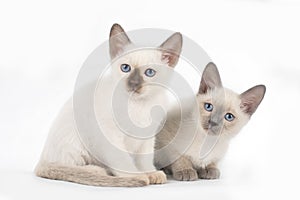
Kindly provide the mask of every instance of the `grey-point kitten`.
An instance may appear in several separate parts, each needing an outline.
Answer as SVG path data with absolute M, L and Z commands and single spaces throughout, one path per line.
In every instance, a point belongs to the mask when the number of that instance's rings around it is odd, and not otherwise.
M 115 113 L 112 108 L 112 102 L 115 92 L 119 92 L 121 98 L 116 100 L 119 105 L 124 98 L 128 107 L 128 114 L 133 123 L 143 126 L 148 124 L 151 119 L 150 111 L 153 105 L 162 104 L 165 91 L 161 88 L 153 86 L 152 82 L 163 79 L 167 82 L 171 78 L 171 74 L 164 68 L 173 68 L 177 63 L 182 45 L 182 35 L 179 33 L 175 33 L 162 43 L 159 47 L 152 49 L 141 49 L 138 51 L 132 51 L 137 48 L 130 40 L 122 27 L 118 24 L 114 24 L 111 29 L 110 33 L 109 46 L 111 61 L 110 69 L 106 75 L 102 77 L 101 82 L 95 90 L 94 95 L 95 101 L 94 110 L 97 121 L 107 140 L 114 146 L 125 152 L 123 155 L 116 155 L 109 151 L 105 142 L 101 140 L 97 143 L 97 147 L 90 146 L 82 141 L 75 122 L 73 103 L 72 97 L 63 107 L 51 128 L 49 135 L 39 162 L 35 170 L 37 176 L 45 178 L 66 181 L 95 186 L 135 187 L 140 186 L 145 186 L 151 184 L 161 184 L 166 182 L 166 175 L 161 171 L 157 171 L 153 164 L 153 157 L 146 158 L 135 156 L 141 154 L 148 154 L 153 155 L 154 147 L 154 138 L 144 139 L 134 138 L 124 133 L 115 120 L 114 114 L 120 114 L 119 112 Z M 90 154 L 90 148 L 99 148 L 98 155 L 102 160 L 95 159 L 95 155 Z M 92 141 L 97 138 L 91 138 Z M 88 134 L 88 132 L 80 134 Z
M 197 107 L 184 105 L 184 112 L 189 114 L 184 117 L 191 119 L 181 119 L 181 111 L 177 106 L 169 113 L 164 127 L 156 138 L 156 143 L 155 147 L 156 151 L 169 145 L 169 151 L 165 151 L 163 155 L 155 154 L 155 165 L 159 168 L 164 168 L 165 172 L 171 173 L 176 180 L 187 181 L 195 180 L 199 178 L 204 179 L 214 179 L 219 178 L 220 172 L 217 167 L 218 163 L 224 156 L 228 148 L 230 140 L 245 126 L 263 99 L 266 89 L 264 85 L 258 85 L 249 89 L 242 94 L 238 94 L 230 90 L 223 87 L 219 73 L 215 64 L 209 63 L 206 67 L 203 73 L 198 94 L 196 96 L 198 104 Z M 176 135 L 181 122 L 192 122 L 197 119 L 198 121 L 195 134 L 187 132 L 183 134 L 187 135 L 174 145 L 172 142 Z M 181 155 L 183 143 L 191 138 L 192 143 Z M 171 163 L 172 159 L 176 161 L 165 167 L 166 160 Z

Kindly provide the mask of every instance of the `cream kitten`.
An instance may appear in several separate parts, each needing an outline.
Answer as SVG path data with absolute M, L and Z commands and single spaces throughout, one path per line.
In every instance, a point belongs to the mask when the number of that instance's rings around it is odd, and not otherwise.
M 170 112 L 164 127 L 161 132 L 157 135 L 156 142 L 156 150 L 160 149 L 168 145 L 172 145 L 173 151 L 166 151 L 164 155 L 155 155 L 155 162 L 158 169 L 162 168 L 173 175 L 174 179 L 186 181 L 195 180 L 199 178 L 204 179 L 214 179 L 219 178 L 220 173 L 217 167 L 218 162 L 223 158 L 228 148 L 229 142 L 232 137 L 236 135 L 249 120 L 259 105 L 263 98 L 265 93 L 265 85 L 258 85 L 248 90 L 241 94 L 238 94 L 228 89 L 223 88 L 217 67 L 213 63 L 209 63 L 206 67 L 202 75 L 199 91 L 196 98 L 198 103 L 197 107 L 189 106 L 189 101 L 184 107 L 183 112 L 188 113 L 185 117 L 185 119 L 181 119 L 182 114 L 177 107 Z M 178 131 L 183 131 L 186 136 L 181 141 L 183 142 L 194 136 L 190 146 L 183 152 L 182 144 L 178 143 L 174 144 L 171 143 Z M 179 129 L 180 124 L 183 120 L 184 123 L 191 122 L 196 123 L 195 119 L 199 120 L 195 134 L 187 132 Z M 176 161 L 165 167 L 166 160 L 171 161 L 172 159 Z
M 170 75 L 165 73 L 163 67 L 175 67 L 178 61 L 182 45 L 182 37 L 180 33 L 175 33 L 164 42 L 159 48 L 153 49 L 141 49 L 137 51 L 133 51 L 135 48 L 120 25 L 114 24 L 111 29 L 109 44 L 112 62 L 110 71 L 102 79 L 95 92 L 95 112 L 98 123 L 107 139 L 116 147 L 125 152 L 122 156 L 118 155 L 114 155 L 100 142 L 95 148 L 101 149 L 100 154 L 96 156 L 102 160 L 100 161 L 90 154 L 89 148 L 94 148 L 84 145 L 76 128 L 72 99 L 68 101 L 59 114 L 51 129 L 45 146 L 39 162 L 35 170 L 36 176 L 52 179 L 74 182 L 82 184 L 98 186 L 144 186 L 149 184 L 160 184 L 166 182 L 166 175 L 161 171 L 157 171 L 153 164 L 153 156 L 145 158 L 132 156 L 128 153 L 147 154 L 153 155 L 154 147 L 154 137 L 145 139 L 137 139 L 126 134 L 119 128 L 115 121 L 114 114 L 118 116 L 125 113 L 113 113 L 111 104 L 115 93 L 120 94 L 119 99 L 115 99 L 118 105 L 124 105 L 128 106 L 128 114 L 133 123 L 140 127 L 145 127 L 151 123 L 151 117 L 150 112 L 153 105 L 159 105 L 164 103 L 163 89 L 150 85 L 158 79 L 168 79 Z M 125 98 L 128 102 L 122 102 Z

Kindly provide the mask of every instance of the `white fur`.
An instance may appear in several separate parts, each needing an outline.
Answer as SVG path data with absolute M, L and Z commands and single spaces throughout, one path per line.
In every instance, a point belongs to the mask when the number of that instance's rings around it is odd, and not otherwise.
M 109 42 L 109 50 L 112 61 L 110 69 L 100 76 L 94 94 L 94 113 L 79 113 L 74 108 L 86 110 L 83 105 L 77 108 L 77 104 L 73 105 L 72 99 L 67 102 L 56 119 L 51 129 L 39 163 L 35 171 L 37 176 L 98 186 L 142 186 L 150 184 L 160 184 L 166 182 L 166 175 L 161 171 L 156 170 L 153 163 L 154 143 L 154 137 L 164 117 L 164 112 L 153 119 L 152 108 L 157 105 L 164 108 L 167 103 L 163 87 L 153 84 L 158 82 L 163 84 L 168 82 L 172 73 L 168 70 L 177 64 L 182 45 L 182 37 L 180 33 L 175 33 L 164 42 L 159 48 L 145 49 L 139 49 L 133 45 L 121 26 L 115 23 L 111 28 Z M 146 76 L 145 72 L 149 67 L 157 73 L 152 77 Z M 97 127 L 84 121 L 94 122 L 93 115 L 95 114 Z M 124 64 L 129 65 L 132 69 L 124 72 Z M 85 101 L 87 93 L 82 95 L 75 93 Z M 78 115 L 84 118 L 75 123 Z M 83 86 L 80 90 L 89 91 Z M 178 53 L 170 55 L 169 51 Z M 86 106 L 91 106 L 87 101 Z M 144 154 L 149 156 L 139 156 Z M 119 125 L 124 121 L 123 125 Z M 108 176 L 113 175 L 119 177 Z
M 128 74 L 122 73 L 119 67 L 123 62 L 129 64 L 134 68 L 135 65 L 141 69 L 147 68 L 155 63 L 156 65 L 151 67 L 157 71 L 157 78 L 167 77 L 165 74 L 159 75 L 164 71 L 159 69 L 163 66 L 156 66 L 159 64 L 168 67 L 161 60 L 161 53 L 157 50 L 142 50 L 127 54 L 112 65 L 112 70 L 100 81 L 95 94 L 95 111 L 98 122 L 101 129 L 109 141 L 121 150 L 132 153 L 141 153 L 139 154 L 153 153 L 154 149 L 154 137 L 145 140 L 135 139 L 123 133 L 116 124 L 111 107 L 111 101 L 113 97 L 114 89 L 115 85 L 120 81 L 124 86 L 118 89 L 124 90 L 124 95 L 128 95 L 126 89 L 125 82 L 122 83 Z M 85 165 L 89 164 L 98 165 L 102 165 L 90 155 L 88 151 L 82 143 L 76 128 L 72 103 L 72 100 L 69 100 L 62 109 L 59 115 L 55 121 L 51 129 L 43 152 L 40 161 L 41 162 L 59 163 L 61 165 Z M 133 96 L 129 99 L 128 106 L 128 112 L 131 119 L 137 126 L 145 127 L 152 123 L 150 112 L 153 106 L 158 105 L 165 107 L 166 102 L 161 88 L 150 86 L 144 86 L 141 96 Z M 128 158 L 122 158 L 122 165 L 142 173 L 156 170 L 153 164 L 153 159 L 139 161 L 135 158 L 131 158 L 128 153 Z M 115 162 L 109 152 L 104 152 L 100 156 L 106 163 L 114 165 Z M 110 172 L 119 176 L 128 174 L 118 170 L 109 169 Z M 157 126 L 159 126 L 159 118 L 157 122 Z M 148 77 L 144 77 L 146 80 Z

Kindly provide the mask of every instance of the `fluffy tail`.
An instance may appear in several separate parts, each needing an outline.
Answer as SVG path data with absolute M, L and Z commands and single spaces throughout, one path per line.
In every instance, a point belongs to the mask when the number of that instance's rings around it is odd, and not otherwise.
M 44 163 L 37 166 L 35 170 L 35 174 L 40 177 L 57 180 L 67 181 L 82 184 L 94 186 L 115 187 L 139 187 L 149 185 L 149 179 L 144 175 L 129 177 L 119 177 L 111 176 L 107 175 L 105 169 L 98 166 L 89 165 L 83 166 L 65 166 L 52 163 Z

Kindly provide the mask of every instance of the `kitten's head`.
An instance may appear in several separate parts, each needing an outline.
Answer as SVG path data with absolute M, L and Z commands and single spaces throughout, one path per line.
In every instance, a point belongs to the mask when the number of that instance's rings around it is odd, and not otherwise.
M 131 41 L 121 26 L 117 24 L 114 24 L 111 29 L 109 42 L 110 54 L 112 61 L 112 71 L 115 81 L 120 81 L 126 91 L 135 96 L 150 96 L 157 93 L 157 87 L 151 86 L 151 83 L 160 80 L 168 81 L 170 77 L 168 68 L 174 68 L 178 61 L 182 46 L 182 35 L 179 33 L 175 33 L 158 47 L 153 49 L 138 49 Z
M 218 135 L 218 134 L 230 136 L 231 137 L 237 134 L 241 129 L 249 120 L 258 107 L 264 96 L 266 89 L 264 85 L 258 85 L 251 88 L 241 94 L 238 94 L 230 90 L 223 87 L 219 73 L 217 68 L 215 64 L 209 63 L 206 67 L 202 75 L 199 91 L 197 96 L 199 104 L 201 124 L 202 128 L 209 134 Z

